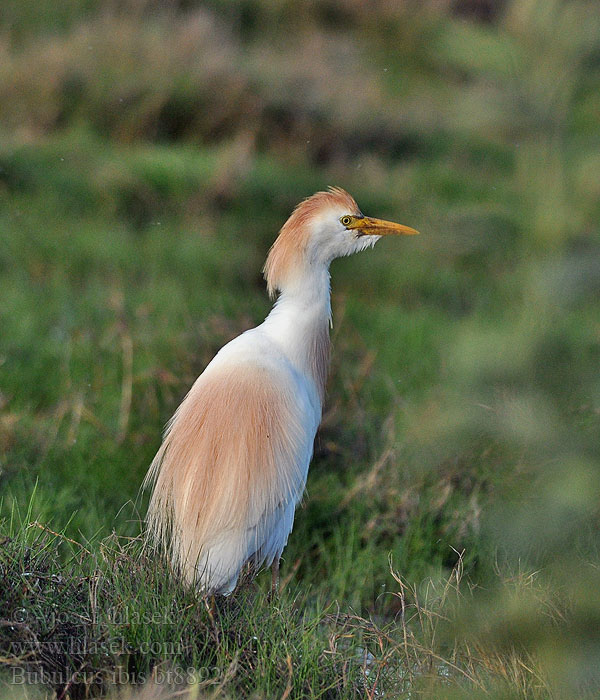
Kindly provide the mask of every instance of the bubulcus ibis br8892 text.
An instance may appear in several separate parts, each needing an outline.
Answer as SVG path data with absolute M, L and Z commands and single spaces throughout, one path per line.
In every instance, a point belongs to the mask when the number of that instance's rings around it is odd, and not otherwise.
M 263 565 L 277 567 L 293 525 L 295 508 L 303 494 L 316 431 L 320 423 L 329 361 L 329 330 L 331 318 L 329 265 L 333 259 L 358 252 L 374 245 L 382 235 L 418 233 L 412 228 L 364 216 L 351 196 L 338 187 L 316 193 L 299 204 L 285 223 L 268 254 L 264 272 L 270 296 L 280 295 L 264 323 L 241 334 L 223 347 L 198 378 L 168 424 L 163 442 L 143 483 L 153 486 L 147 519 L 149 536 L 167 549 L 173 566 L 186 582 L 205 593 L 229 594 L 235 587 L 246 562 L 256 571 Z

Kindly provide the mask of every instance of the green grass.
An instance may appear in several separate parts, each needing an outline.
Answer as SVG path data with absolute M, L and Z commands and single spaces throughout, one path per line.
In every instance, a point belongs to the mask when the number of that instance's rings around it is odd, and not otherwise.
M 598 109 L 600 26 L 592 2 L 511 2 L 488 23 L 427 3 L 368 11 L 353 3 L 193 3 L 165 12 L 148 3 L 124 5 L 120 13 L 73 0 L 56 15 L 45 3 L 5 2 L 0 17 L 10 29 L 0 41 L 0 237 L 0 674 L 7 691 L 20 697 L 14 674 L 58 671 L 38 692 L 76 697 L 113 691 L 114 680 L 141 681 L 168 669 L 187 669 L 173 683 L 195 681 L 190 693 L 230 697 L 321 697 L 530 698 L 596 697 L 600 654 L 598 587 L 599 416 L 600 412 Z M 398 220 L 423 231 L 413 240 L 381 241 L 374 250 L 332 265 L 333 353 L 327 400 L 304 499 L 282 563 L 283 594 L 269 602 L 267 573 L 212 609 L 179 586 L 160 557 L 143 550 L 139 538 L 146 500 L 139 488 L 167 420 L 212 355 L 230 338 L 263 320 L 270 307 L 259 270 L 277 230 L 299 199 L 329 184 L 346 186 L 367 214 Z M 68 680 L 80 668 L 92 684 Z

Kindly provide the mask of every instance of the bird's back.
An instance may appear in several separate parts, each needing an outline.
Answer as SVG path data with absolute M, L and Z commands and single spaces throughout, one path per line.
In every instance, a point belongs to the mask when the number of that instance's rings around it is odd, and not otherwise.
M 262 334 L 259 327 L 240 336 L 223 348 L 195 383 L 167 427 L 163 443 L 154 460 L 146 480 L 154 485 L 148 516 L 150 532 L 169 549 L 172 561 L 188 583 L 198 585 L 205 591 L 226 593 L 234 588 L 243 565 L 249 560 L 258 566 L 279 557 L 292 527 L 295 507 L 303 492 L 315 434 L 320 417 L 320 407 L 315 404 L 315 388 L 291 364 L 272 340 Z

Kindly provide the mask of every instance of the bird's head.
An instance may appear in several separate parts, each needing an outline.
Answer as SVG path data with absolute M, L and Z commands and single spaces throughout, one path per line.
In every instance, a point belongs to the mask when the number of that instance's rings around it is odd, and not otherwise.
M 417 235 L 417 230 L 396 223 L 364 216 L 353 198 L 341 188 L 331 187 L 327 192 L 318 192 L 300 203 L 283 226 L 269 253 L 264 269 L 269 292 L 272 296 L 277 290 L 282 291 L 310 273 L 328 267 L 333 259 L 353 254 L 373 246 L 383 235 Z

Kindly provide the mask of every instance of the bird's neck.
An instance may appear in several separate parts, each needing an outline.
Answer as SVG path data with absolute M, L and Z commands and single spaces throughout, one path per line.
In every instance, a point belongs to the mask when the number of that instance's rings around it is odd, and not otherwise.
M 328 269 L 324 269 L 307 276 L 282 292 L 263 325 L 265 331 L 278 343 L 292 363 L 302 373 L 307 374 L 313 379 L 322 404 L 329 365 L 330 344 L 329 335 L 329 328 L 331 321 L 330 290 L 330 279 Z

